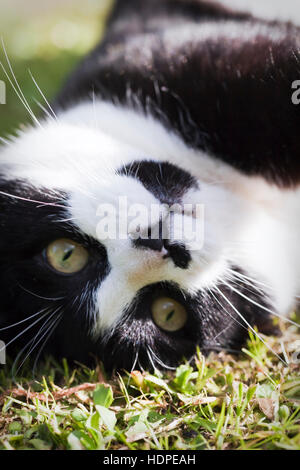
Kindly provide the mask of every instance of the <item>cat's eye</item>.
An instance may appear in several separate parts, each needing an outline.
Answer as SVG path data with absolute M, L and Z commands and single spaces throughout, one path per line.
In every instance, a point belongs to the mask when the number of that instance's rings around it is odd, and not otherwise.
M 46 249 L 46 255 L 48 263 L 57 271 L 62 273 L 69 274 L 73 274 L 78 272 L 84 268 L 88 262 L 89 254 L 87 250 L 83 246 L 72 240 L 66 239 L 58 239 L 48 245 Z
M 187 312 L 185 308 L 178 302 L 170 298 L 166 297 L 159 297 L 153 302 L 151 310 L 152 310 L 152 316 L 154 323 L 162 329 L 169 332 L 174 332 L 179 330 L 183 328 L 186 323 L 187 319 Z

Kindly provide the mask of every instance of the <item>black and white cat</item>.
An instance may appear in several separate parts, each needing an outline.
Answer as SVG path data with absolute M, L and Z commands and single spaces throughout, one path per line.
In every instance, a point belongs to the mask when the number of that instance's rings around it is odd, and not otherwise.
M 6 342 L 9 352 L 14 345 L 22 362 L 29 354 L 37 358 L 46 350 L 60 356 L 86 361 L 95 354 L 108 367 L 174 367 L 183 357 L 192 358 L 198 344 L 203 353 L 213 350 L 238 350 L 246 339 L 248 328 L 256 325 L 264 332 L 270 331 L 274 316 L 286 316 L 295 305 L 300 291 L 300 138 L 300 108 L 292 103 L 292 83 L 300 77 L 300 30 L 290 23 L 267 20 L 229 9 L 218 2 L 195 0 L 118 0 L 112 13 L 104 40 L 81 64 L 67 82 L 54 104 L 40 121 L 0 149 L 0 338 Z M 119 201 L 126 196 L 128 206 L 138 203 L 149 209 L 154 204 L 203 205 L 203 243 L 192 248 L 188 239 L 171 237 L 150 238 L 150 226 L 142 227 L 149 235 L 134 239 L 128 229 L 126 237 L 104 238 L 99 231 L 99 204 L 113 206 L 118 221 L 122 216 Z M 182 214 L 179 209 L 172 222 L 197 217 L 194 212 Z

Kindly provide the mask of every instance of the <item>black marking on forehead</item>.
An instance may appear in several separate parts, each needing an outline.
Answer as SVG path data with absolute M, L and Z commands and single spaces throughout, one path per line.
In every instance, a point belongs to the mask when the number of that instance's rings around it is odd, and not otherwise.
M 151 160 L 143 160 L 141 161 L 136 161 L 124 166 L 116 172 L 120 175 L 123 175 L 134 178 L 141 182 L 147 190 L 151 192 L 160 202 L 170 205 L 181 202 L 181 199 L 187 191 L 193 188 L 198 189 L 198 181 L 186 171 L 168 162 L 159 162 Z

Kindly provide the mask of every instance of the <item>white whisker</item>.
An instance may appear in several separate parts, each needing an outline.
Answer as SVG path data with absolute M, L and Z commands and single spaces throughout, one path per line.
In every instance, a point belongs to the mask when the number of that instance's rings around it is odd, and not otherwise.
M 150 346 L 147 346 L 147 348 L 151 353 L 155 360 L 155 362 L 156 362 L 164 368 L 170 370 L 176 370 L 176 367 L 172 367 L 167 365 L 161 361 L 161 360 L 154 352 Z
M 60 205 L 56 203 L 48 203 L 41 201 L 26 198 L 1 191 L 0 190 L 0 194 L 1 194 L 5 196 L 20 200 L 28 202 L 40 204 L 41 206 L 39 207 L 47 206 L 51 206 L 66 209 L 66 207 L 62 205 Z
M 9 145 L 10 143 L 10 141 L 2 137 L 0 137 L 0 142 L 1 142 L 6 145 Z
M 48 333 L 46 338 L 39 351 L 34 362 L 33 369 L 33 375 L 35 375 L 35 371 L 37 366 L 37 363 L 42 353 L 42 352 L 51 336 L 54 332 L 58 325 L 63 315 L 63 312 L 61 312 L 58 316 L 53 325 L 53 328 L 51 324 L 50 330 L 49 328 L 48 331 L 50 333 Z
M 248 331 L 247 327 L 243 324 L 230 313 L 219 300 L 214 294 L 210 288 L 209 290 L 210 294 L 211 294 L 224 311 L 228 314 L 230 318 L 240 326 L 247 331 Z M 223 334 L 223 329 L 222 332 Z
M 236 308 L 223 293 L 216 285 L 215 288 L 224 299 L 238 315 L 242 320 L 254 334 L 255 336 L 259 338 L 262 343 L 284 364 L 287 365 L 277 353 L 269 346 L 251 325 Z
M 46 114 L 49 119 L 54 121 L 55 119 L 52 114 L 48 111 L 46 107 L 39 102 L 35 97 L 34 100 L 34 101 L 39 108 Z
M 17 335 L 11 340 L 6 344 L 5 345 L 0 351 L 1 352 L 11 344 L 15 341 L 21 336 L 34 326 L 36 324 L 44 318 L 45 318 L 45 316 L 49 314 L 49 311 L 43 314 L 43 315 L 30 325 L 24 330 Z
M 267 312 L 282 320 L 287 322 L 299 328 L 299 324 L 298 324 L 290 319 L 289 319 L 258 303 L 236 289 L 231 285 L 223 281 L 223 284 L 230 288 L 231 290 L 239 295 L 254 305 Z
M 28 352 L 16 371 L 16 375 L 17 374 L 19 370 L 20 370 L 27 359 L 30 355 L 36 348 L 42 340 L 52 327 L 57 320 L 57 318 L 54 319 L 54 321 L 50 321 L 52 320 L 54 315 L 60 310 L 56 309 L 44 323 L 38 332 L 34 337 L 32 341 L 32 345 Z M 37 342 L 36 341 L 36 340 L 39 336 L 42 332 L 43 333 L 41 337 L 39 338 Z
M 0 328 L 0 331 L 3 331 L 15 327 L 13 326 L 17 326 L 33 318 L 47 310 L 47 308 L 44 308 L 38 312 L 20 321 L 3 328 Z
M 18 284 L 18 285 L 21 289 L 37 298 L 44 300 L 55 301 L 59 301 L 64 299 L 64 297 L 51 298 L 47 297 L 41 296 L 29 290 L 24 287 L 19 283 Z
M 28 71 L 36 87 L 44 100 L 50 111 L 54 119 L 57 120 L 57 117 L 54 111 L 44 94 L 39 86 L 36 81 L 31 71 L 29 69 Z
M 18 362 L 19 359 L 22 355 L 25 350 L 33 344 L 40 333 L 41 332 L 43 331 L 45 327 L 51 319 L 53 317 L 53 313 L 49 316 L 51 317 L 46 319 L 42 326 L 39 330 L 37 334 L 27 342 L 25 346 L 20 350 L 15 359 L 12 368 L 12 375 L 15 376 L 19 369 L 19 367 L 16 373 L 15 371 L 15 367 Z M 49 308 L 49 313 L 50 315 L 51 311 Z M 27 355 L 25 359 L 26 360 L 27 356 L 28 357 Z M 24 360 L 22 364 L 23 365 L 24 361 L 25 362 Z
M 0 64 L 8 80 L 16 94 L 34 122 L 40 127 L 42 127 L 40 123 L 34 114 L 26 99 L 16 78 L 5 48 L 3 37 L 1 38 L 2 46 L 5 55 L 8 66 L 13 78 L 13 81 L 11 78 L 5 68 L 1 61 Z M 14 79 L 15 85 L 13 82 Z
M 254 288 L 256 288 L 256 285 L 260 285 L 265 288 L 269 290 L 273 290 L 272 287 L 260 281 L 246 275 L 238 272 L 229 268 L 228 271 L 229 271 L 233 274 L 232 275 L 240 279 L 247 281 L 249 281 L 250 285 Z

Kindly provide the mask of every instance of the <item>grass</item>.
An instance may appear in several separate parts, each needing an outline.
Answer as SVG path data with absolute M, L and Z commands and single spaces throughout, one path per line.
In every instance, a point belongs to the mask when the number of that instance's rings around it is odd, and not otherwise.
M 29 72 L 32 73 L 39 86 L 50 102 L 55 96 L 68 74 L 101 37 L 105 27 L 105 20 L 112 0 L 88 0 L 84 2 L 73 0 L 71 9 L 69 2 L 56 2 L 56 6 L 52 8 L 50 1 L 26 0 L 27 9 L 19 5 L 14 9 L 14 2 L 20 3 L 16 0 L 13 0 L 10 9 L 1 5 L 0 26 L 0 37 L 3 41 L 6 50 L 21 88 L 35 113 L 40 111 L 35 101 L 37 100 L 44 104 L 40 94 L 34 84 Z M 0 105 L 0 136 L 4 136 L 10 133 L 14 133 L 15 129 L 29 120 L 28 113 L 20 102 L 3 71 L 0 66 L 0 79 L 6 83 L 7 96 L 5 105 Z M 0 62 L 9 70 L 2 45 L 0 42 Z
M 41 365 L 38 379 L 32 380 L 30 368 L 14 381 L 8 376 L 9 366 L 0 375 L 0 402 L 2 409 L 0 420 L 0 449 L 83 449 L 178 450 L 231 449 L 300 450 L 300 365 L 295 353 L 299 356 L 300 336 L 295 326 L 283 327 L 282 338 L 265 338 L 267 345 L 250 332 L 248 344 L 238 358 L 224 353 L 212 354 L 206 359 L 198 350 L 194 366 L 184 361 L 174 373 L 146 372 L 134 371 L 130 373 L 116 374 L 108 378 L 99 362 L 92 370 L 80 364 L 75 368 L 70 368 L 66 360 L 58 364 L 51 356 Z M 280 357 L 290 361 L 289 365 L 283 363 Z M 269 346 L 278 356 L 270 351 Z
M 183 362 L 175 373 L 161 374 L 135 371 L 107 377 L 99 363 L 91 370 L 80 364 L 75 368 L 70 368 L 66 360 L 59 363 L 49 357 L 39 368 L 39 376 L 33 380 L 30 364 L 13 381 L 10 376 L 10 364 L 0 370 L 0 449 L 168 449 L 300 449 L 300 366 L 292 355 L 300 349 L 300 335 L 295 326 L 282 326 L 283 338 L 266 338 L 267 344 L 285 360 L 292 362 L 287 366 L 258 339 L 250 334 L 247 346 L 238 358 L 222 353 L 204 358 L 199 351 L 194 366 Z M 26 96 L 40 99 L 28 72 L 29 68 L 50 101 L 64 78 L 99 36 L 99 21 L 103 25 L 107 2 L 93 2 L 98 13 L 91 9 L 92 2 L 84 3 L 84 12 L 77 10 L 72 2 L 72 18 L 69 12 L 48 14 L 23 22 L 15 14 L 0 17 L 0 29 L 16 74 Z M 7 105 L 0 106 L 0 136 L 10 132 L 27 119 L 26 112 L 9 87 L 7 87 Z M 60 38 L 71 37 L 75 27 L 76 32 L 73 43 L 64 43 Z

